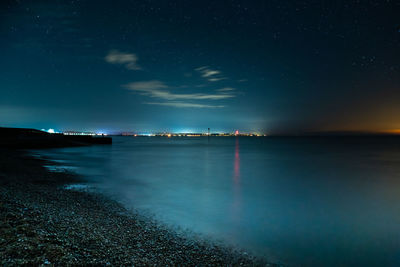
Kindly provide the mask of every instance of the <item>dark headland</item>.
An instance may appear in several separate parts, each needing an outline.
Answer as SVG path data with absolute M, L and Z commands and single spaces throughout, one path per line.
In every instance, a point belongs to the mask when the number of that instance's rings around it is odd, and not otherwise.
M 21 128 L 10 128 L 0 127 L 0 147 L 19 148 L 45 148 L 58 147 L 81 146 L 97 144 L 112 144 L 112 138 L 103 136 L 89 136 L 91 135 L 79 136 L 67 135 L 55 133 L 49 133 L 41 131 L 35 129 Z
M 16 130 L 2 128 L 0 148 L 0 264 L 4 266 L 53 264 L 58 265 L 103 265 L 176 266 L 208 266 L 212 265 L 225 266 L 274 266 L 240 251 L 197 238 L 182 234 L 161 225 L 133 211 L 128 211 L 116 202 L 98 193 L 65 189 L 66 184 L 79 183 L 80 179 L 78 175 L 67 172 L 49 172 L 43 165 L 57 164 L 42 159 L 34 158 L 25 150 L 14 148 L 36 148 L 96 144 L 100 139 L 65 137 L 28 129 Z

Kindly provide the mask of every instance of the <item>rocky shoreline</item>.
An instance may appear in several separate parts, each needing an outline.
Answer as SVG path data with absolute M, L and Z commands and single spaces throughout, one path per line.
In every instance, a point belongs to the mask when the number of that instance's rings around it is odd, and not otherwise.
M 203 266 L 210 265 L 237 266 L 241 265 L 252 266 L 276 266 L 242 252 L 199 239 L 183 236 L 125 209 L 114 201 L 99 194 L 64 189 L 63 185 L 79 182 L 79 176 L 66 172 L 60 173 L 50 172 L 42 166 L 50 162 L 31 157 L 23 151 L 0 149 L 0 265 L 44 265 L 48 264 L 63 265 L 151 265 L 155 266 L 178 265 Z

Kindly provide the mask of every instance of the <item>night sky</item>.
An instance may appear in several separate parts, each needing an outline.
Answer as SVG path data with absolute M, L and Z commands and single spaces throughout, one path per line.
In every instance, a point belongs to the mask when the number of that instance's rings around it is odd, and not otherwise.
M 54 128 L 60 130 L 121 131 L 205 131 L 209 126 L 213 132 L 237 130 L 282 134 L 335 131 L 393 131 L 400 128 L 400 1 L 323 1 L 131 1 L 1 1 L 0 6 L 0 126 Z

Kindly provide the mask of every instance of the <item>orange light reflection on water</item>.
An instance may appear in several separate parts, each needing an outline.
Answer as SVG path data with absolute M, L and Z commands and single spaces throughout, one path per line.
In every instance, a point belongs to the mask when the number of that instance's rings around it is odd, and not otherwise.
M 233 193 L 232 212 L 232 216 L 235 221 L 240 221 L 241 215 L 241 211 L 242 201 L 241 197 L 240 168 L 240 158 L 239 141 L 239 137 L 236 137 L 235 148 L 234 160 L 233 181 Z

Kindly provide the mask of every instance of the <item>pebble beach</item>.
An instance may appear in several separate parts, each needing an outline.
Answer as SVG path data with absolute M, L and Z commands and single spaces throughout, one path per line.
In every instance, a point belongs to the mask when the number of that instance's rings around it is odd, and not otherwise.
M 256 258 L 244 252 L 199 238 L 184 235 L 144 217 L 133 211 L 128 211 L 118 203 L 98 193 L 72 190 L 66 190 L 65 185 L 80 182 L 80 176 L 69 172 L 50 172 L 43 166 L 53 164 L 42 159 L 34 158 L 24 151 L 7 149 L 0 149 L 0 264 L 9 266 L 18 265 L 104 265 L 173 266 L 177 265 L 194 266 L 278 266 Z

